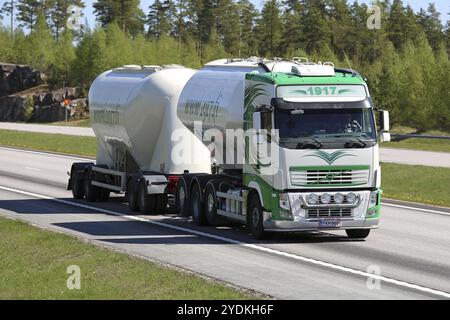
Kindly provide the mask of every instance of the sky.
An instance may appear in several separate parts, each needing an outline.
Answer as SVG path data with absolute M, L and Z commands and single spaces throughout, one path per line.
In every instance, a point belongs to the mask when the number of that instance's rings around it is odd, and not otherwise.
M 421 7 L 426 9 L 429 2 L 434 2 L 438 11 L 441 13 L 441 19 L 444 26 L 446 22 L 450 18 L 448 14 L 450 11 L 450 4 L 448 0 L 403 0 L 404 5 L 409 4 L 417 12 Z M 90 27 L 94 27 L 96 23 L 92 5 L 95 0 L 84 0 L 86 7 L 83 12 L 84 12 L 84 16 L 88 23 Z M 141 0 L 141 6 L 144 12 L 147 14 L 149 10 L 149 6 L 153 3 L 153 0 Z M 266 0 L 249 0 L 259 9 L 261 9 L 265 1 Z M 372 0 L 358 0 L 358 2 L 370 4 Z M 6 0 L 0 0 L 0 3 L 3 4 Z M 353 2 L 353 0 L 348 0 L 349 4 Z M 7 24 L 6 20 L 4 24 Z

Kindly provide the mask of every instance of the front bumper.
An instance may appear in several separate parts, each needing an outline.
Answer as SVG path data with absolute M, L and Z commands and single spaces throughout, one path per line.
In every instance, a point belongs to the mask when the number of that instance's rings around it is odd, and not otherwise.
M 286 219 L 274 218 L 271 212 L 264 212 L 263 220 L 264 230 L 271 232 L 284 232 L 330 230 L 363 229 L 373 229 L 378 228 L 380 215 L 379 197 L 376 205 L 369 208 L 369 202 L 371 191 L 355 191 L 359 198 L 358 204 L 352 208 L 350 216 L 309 216 L 307 212 L 308 208 L 307 204 L 302 199 L 308 193 L 289 193 L 289 197 L 292 217 L 291 219 Z M 334 227 L 320 227 L 319 220 L 339 220 L 339 225 Z M 331 204 L 325 209 L 339 209 L 343 207 L 336 204 Z

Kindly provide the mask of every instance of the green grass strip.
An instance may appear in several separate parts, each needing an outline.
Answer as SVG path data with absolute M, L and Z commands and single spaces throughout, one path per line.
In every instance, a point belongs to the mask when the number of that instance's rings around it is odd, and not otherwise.
M 450 194 L 449 190 L 450 184 L 450 168 L 444 168 L 406 165 L 382 163 L 382 181 L 383 197 L 402 200 L 442 206 L 450 207 Z
M 396 142 L 382 143 L 381 147 L 404 149 L 418 150 L 429 151 L 446 152 L 450 152 L 450 140 L 438 139 L 429 139 L 415 138 L 411 138 Z
M 98 247 L 67 235 L 42 230 L 22 222 L 0 218 L 0 239 L 1 243 L 0 258 L 0 299 L 238 299 L 255 298 L 234 290 L 229 287 L 174 270 L 143 260 Z M 81 275 L 80 289 L 69 290 L 66 285 L 68 277 L 67 268 L 72 265 L 80 266 Z
M 95 156 L 97 147 L 97 142 L 95 137 L 88 137 L 74 136 L 59 134 L 37 133 L 0 129 L 0 145 L 27 148 L 46 151 L 70 154 L 86 156 Z

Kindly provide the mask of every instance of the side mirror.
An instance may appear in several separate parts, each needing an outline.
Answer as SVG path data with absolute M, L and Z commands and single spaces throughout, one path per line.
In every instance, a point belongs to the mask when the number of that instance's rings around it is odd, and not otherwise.
M 391 136 L 389 132 L 381 132 L 380 137 L 380 142 L 390 142 L 391 140 Z
M 389 132 L 390 128 L 389 119 L 389 112 L 385 110 L 380 110 L 379 113 L 379 124 L 382 132 Z

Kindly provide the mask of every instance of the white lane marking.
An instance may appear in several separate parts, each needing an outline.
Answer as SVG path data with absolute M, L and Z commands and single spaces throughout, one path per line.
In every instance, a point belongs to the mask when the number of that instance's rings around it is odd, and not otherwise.
M 94 161 L 93 159 L 77 157 L 72 156 L 55 154 L 46 152 L 42 152 L 30 150 L 19 149 L 10 147 L 6 147 L 0 146 L 0 150 L 4 150 L 11 151 L 27 153 L 32 154 L 40 155 L 49 156 L 67 159 L 81 161 L 87 161 L 91 162 Z
M 41 171 L 41 169 L 32 167 L 27 167 L 29 166 L 26 167 L 24 168 L 32 171 Z
M 51 197 L 8 187 L 0 186 L 0 190 L 3 190 L 16 193 L 53 201 L 69 205 L 83 208 L 116 216 L 120 216 L 130 220 L 134 220 L 151 224 L 171 229 L 185 232 L 233 244 L 239 245 L 259 251 L 268 253 L 296 260 L 347 273 L 367 278 L 376 279 L 394 285 L 411 289 L 425 293 L 434 295 L 450 299 L 450 293 L 426 287 L 403 281 L 350 268 L 334 264 L 277 250 L 228 238 L 220 236 L 173 225 L 162 222 L 148 220 L 140 217 L 123 214 L 118 212 L 92 206 Z
M 75 160 L 93 162 L 91 161 L 95 161 L 93 159 L 77 157 L 55 154 L 30 150 L 26 150 L 13 148 L 5 147 L 0 146 L 0 150 L 2 149 L 12 151 L 21 152 L 39 155 L 49 156 Z M 413 210 L 439 214 L 444 215 L 450 216 L 450 213 L 442 211 L 437 210 L 425 209 L 416 207 L 401 205 L 392 204 L 383 202 L 380 204 L 388 206 L 397 207 Z
M 447 212 L 435 210 L 421 208 L 408 206 L 382 202 L 380 203 L 384 206 L 389 206 L 402 208 L 406 209 L 419 211 L 426 212 L 430 213 L 443 215 L 450 216 L 450 212 Z

